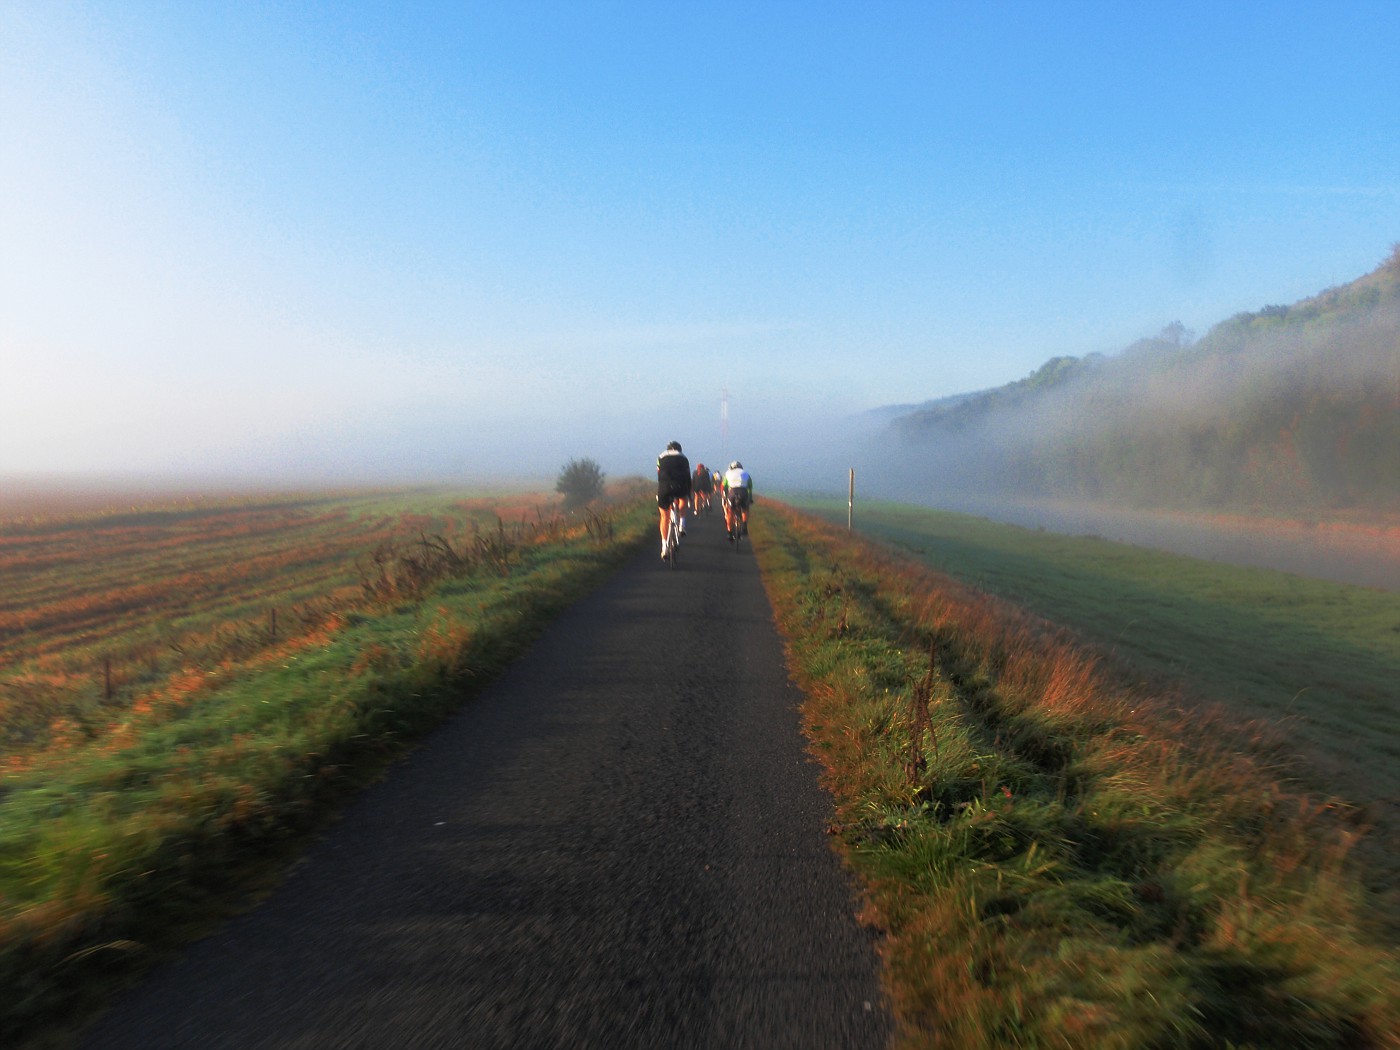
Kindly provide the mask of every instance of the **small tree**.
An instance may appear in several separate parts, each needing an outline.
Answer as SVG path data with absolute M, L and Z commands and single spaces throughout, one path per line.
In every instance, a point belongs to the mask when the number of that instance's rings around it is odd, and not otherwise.
M 1194 339 L 1194 332 L 1183 324 L 1180 320 L 1176 320 L 1164 327 L 1158 337 L 1162 341 L 1179 348 L 1190 346 Z
M 570 459 L 561 470 L 555 487 L 557 492 L 564 496 L 564 510 L 576 509 L 599 498 L 603 492 L 605 476 L 599 464 L 591 458 Z

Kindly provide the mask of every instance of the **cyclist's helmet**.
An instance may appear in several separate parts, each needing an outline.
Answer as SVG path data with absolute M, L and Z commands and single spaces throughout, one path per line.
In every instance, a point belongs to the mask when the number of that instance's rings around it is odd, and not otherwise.
M 671 441 L 667 443 L 667 450 L 669 451 L 673 450 L 678 452 L 682 451 L 681 444 L 677 441 Z
M 738 460 L 731 462 L 729 469 L 743 469 L 742 465 Z
M 696 469 L 697 473 L 705 471 L 704 463 L 698 463 Z

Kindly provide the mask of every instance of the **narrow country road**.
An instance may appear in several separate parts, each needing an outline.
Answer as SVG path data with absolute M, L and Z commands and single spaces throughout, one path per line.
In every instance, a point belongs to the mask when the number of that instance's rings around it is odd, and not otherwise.
M 878 991 L 873 935 L 856 924 L 854 892 L 823 832 L 831 810 L 799 731 L 797 692 L 787 679 L 780 642 L 747 540 L 735 555 L 716 513 L 693 523 L 676 571 L 664 568 L 653 544 L 603 587 L 562 616 L 526 656 L 354 804 L 269 900 L 160 970 L 87 1032 L 83 1046 L 99 1050 L 126 1048 L 545 1047 L 881 1047 L 891 1028 Z

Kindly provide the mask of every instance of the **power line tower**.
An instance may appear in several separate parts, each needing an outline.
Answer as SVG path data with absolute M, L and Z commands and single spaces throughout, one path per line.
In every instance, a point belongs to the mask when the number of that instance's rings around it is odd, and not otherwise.
M 727 461 L 728 455 L 727 445 L 728 439 L 728 393 L 727 388 L 722 388 L 720 407 L 721 445 L 722 459 Z

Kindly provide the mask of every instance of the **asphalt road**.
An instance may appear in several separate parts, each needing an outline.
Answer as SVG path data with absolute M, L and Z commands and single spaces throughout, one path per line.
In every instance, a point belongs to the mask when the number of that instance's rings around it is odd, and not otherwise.
M 781 646 L 747 541 L 733 554 L 717 514 L 693 523 L 674 572 L 660 564 L 658 542 L 554 624 L 530 653 L 357 801 L 268 900 L 161 969 L 86 1033 L 90 1048 L 572 1047 L 879 1047 L 887 1043 L 891 1025 L 880 998 L 873 936 L 855 923 L 855 894 L 824 834 L 831 808 L 805 750 Z

